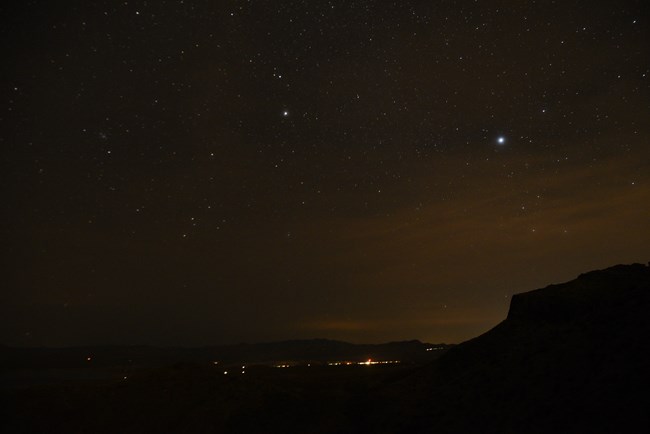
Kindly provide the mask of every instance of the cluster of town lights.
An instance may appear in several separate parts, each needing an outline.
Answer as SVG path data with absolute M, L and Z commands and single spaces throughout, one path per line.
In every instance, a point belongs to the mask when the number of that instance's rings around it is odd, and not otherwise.
M 386 361 L 375 361 L 368 359 L 367 361 L 359 362 L 346 361 L 328 362 L 328 366 L 340 366 L 345 365 L 343 366 L 356 365 L 363 365 L 367 366 L 371 365 L 388 364 L 398 364 L 401 362 L 399 361 L 390 360 Z
M 327 365 L 330 366 L 341 366 L 362 365 L 367 366 L 371 365 L 390 364 L 398 364 L 402 362 L 396 360 L 378 361 L 373 361 L 371 358 L 366 361 L 342 361 L 328 362 Z M 275 368 L 289 368 L 297 365 L 283 364 L 274 365 Z M 311 367 L 311 364 L 306 365 Z

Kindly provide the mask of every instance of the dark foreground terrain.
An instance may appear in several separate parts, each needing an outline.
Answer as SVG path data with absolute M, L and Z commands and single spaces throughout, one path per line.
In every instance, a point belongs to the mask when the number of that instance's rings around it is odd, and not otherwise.
M 514 296 L 507 319 L 485 334 L 455 347 L 425 345 L 416 341 L 375 346 L 359 346 L 323 340 L 224 348 L 167 351 L 145 348 L 42 350 L 2 349 L 2 394 L 0 432 L 130 433 L 200 432 L 251 433 L 453 433 L 624 433 L 647 432 L 650 421 L 650 268 L 636 263 L 583 274 L 573 281 Z M 368 365 L 358 364 L 367 358 L 401 363 Z M 239 366 L 241 358 L 257 359 L 253 365 Z

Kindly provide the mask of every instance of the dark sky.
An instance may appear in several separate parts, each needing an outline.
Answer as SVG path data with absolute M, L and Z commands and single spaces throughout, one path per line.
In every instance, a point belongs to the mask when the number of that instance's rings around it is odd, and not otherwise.
M 0 145 L 3 157 L 3 290 L 0 294 L 0 342 L 15 345 L 133 344 L 194 345 L 320 337 L 360 342 L 418 339 L 434 342 L 459 342 L 484 332 L 505 317 L 512 294 L 571 279 L 582 272 L 615 264 L 650 261 L 650 15 L 646 1 L 382 1 L 376 0 L 130 1 L 14 1 L 1 7 L 2 84 Z

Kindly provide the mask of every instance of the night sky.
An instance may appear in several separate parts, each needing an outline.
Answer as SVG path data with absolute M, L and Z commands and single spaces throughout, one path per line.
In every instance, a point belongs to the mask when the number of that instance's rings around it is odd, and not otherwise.
M 650 259 L 650 13 L 646 1 L 257 0 L 253 1 L 15 1 L 0 7 L 2 15 L 2 104 L 1 108 L 3 289 L 0 293 L 0 343 L 15 345 L 147 344 L 186 346 L 321 337 L 365 343 L 412 339 L 454 344 L 482 333 L 505 318 L 512 294 L 571 279 L 588 270 Z

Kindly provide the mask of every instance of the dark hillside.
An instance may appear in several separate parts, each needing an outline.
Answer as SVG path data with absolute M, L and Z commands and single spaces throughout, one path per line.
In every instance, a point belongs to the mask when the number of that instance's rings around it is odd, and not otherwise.
M 507 319 L 485 334 L 452 349 L 437 362 L 411 375 L 408 379 L 387 388 L 386 395 L 391 402 L 402 402 L 396 412 L 382 418 L 390 431 L 417 432 L 638 432 L 648 427 L 650 400 L 647 389 L 650 384 L 650 268 L 635 263 L 583 274 L 573 281 L 514 296 Z M 405 402 L 396 397 L 409 397 Z

